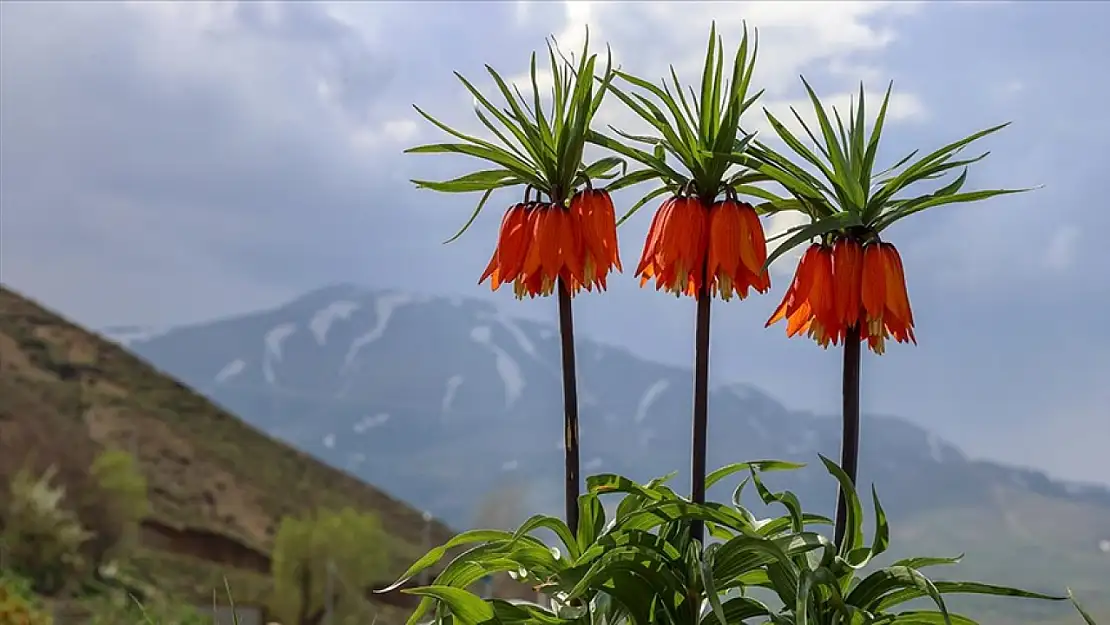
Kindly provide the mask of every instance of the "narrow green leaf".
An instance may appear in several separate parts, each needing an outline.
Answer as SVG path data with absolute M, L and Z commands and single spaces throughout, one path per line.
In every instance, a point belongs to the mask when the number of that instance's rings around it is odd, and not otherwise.
M 813 238 L 838 230 L 853 226 L 860 225 L 858 218 L 855 214 L 847 213 L 835 213 L 830 216 L 811 223 L 801 229 L 780 245 L 770 254 L 764 266 L 764 270 L 768 269 L 773 262 L 790 250 Z
M 876 233 L 880 232 L 899 220 L 932 207 L 951 204 L 975 202 L 997 196 L 1022 193 L 1034 190 L 1042 187 L 1034 187 L 1036 188 L 1014 189 L 982 190 L 943 196 L 934 197 L 930 199 L 905 208 L 898 209 L 884 215 L 877 220 L 873 228 Z
M 1070 588 L 1068 588 L 1067 591 L 1069 600 L 1073 606 L 1080 614 L 1087 625 L 1096 625 L 1096 624 L 1092 616 L 1079 604 Z
M 707 490 L 721 480 L 739 472 L 757 470 L 763 472 L 786 471 L 804 468 L 807 464 L 776 460 L 761 460 L 757 461 L 732 463 L 719 468 L 706 475 L 705 486 Z
M 460 193 L 484 191 L 494 188 L 499 188 L 521 184 L 525 184 L 517 175 L 505 169 L 479 171 L 446 181 L 438 181 L 412 180 L 419 188 L 426 188 L 436 191 L 450 193 Z
M 492 193 L 494 189 L 490 188 L 485 192 L 469 218 L 459 231 L 454 235 L 444 242 L 444 244 L 448 244 L 456 240 L 469 228 L 479 215 Z
M 838 546 L 842 557 L 847 557 L 849 553 L 863 543 L 863 532 L 862 528 L 863 514 L 862 507 L 854 484 L 849 476 L 833 461 L 823 456 L 819 456 L 827 471 L 837 479 L 842 494 L 846 504 L 846 531 L 843 544 Z
M 402 590 L 405 594 L 409 594 L 433 598 L 447 605 L 452 614 L 461 625 L 476 625 L 480 623 L 495 623 L 493 608 L 479 597 L 467 591 L 461 589 L 441 586 L 428 587 Z
M 376 591 L 378 594 L 391 592 L 402 586 L 418 573 L 432 566 L 444 557 L 448 550 L 464 545 L 480 542 L 486 542 L 509 539 L 514 535 L 510 532 L 499 530 L 469 530 L 458 534 L 442 545 L 434 548 L 429 551 L 406 570 L 395 583 L 383 589 Z

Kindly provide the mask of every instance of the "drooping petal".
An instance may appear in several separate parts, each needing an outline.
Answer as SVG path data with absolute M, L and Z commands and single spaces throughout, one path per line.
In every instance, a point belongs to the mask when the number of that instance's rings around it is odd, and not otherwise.
M 858 242 L 850 239 L 840 239 L 833 245 L 833 268 L 835 283 L 836 314 L 839 323 L 846 329 L 856 324 L 859 319 L 862 276 L 862 249 Z
M 884 320 L 886 328 L 898 342 L 916 341 L 913 335 L 913 317 L 906 286 L 903 265 L 899 254 L 894 246 L 883 242 L 882 249 L 884 259 L 886 300 Z

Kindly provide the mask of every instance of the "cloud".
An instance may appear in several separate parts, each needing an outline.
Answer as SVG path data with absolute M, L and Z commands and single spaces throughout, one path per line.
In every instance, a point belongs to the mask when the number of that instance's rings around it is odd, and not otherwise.
M 1079 228 L 1068 225 L 1057 229 L 1050 239 L 1047 248 L 1045 249 L 1043 261 L 1048 269 L 1055 271 L 1063 271 L 1068 269 L 1073 265 L 1080 236 Z

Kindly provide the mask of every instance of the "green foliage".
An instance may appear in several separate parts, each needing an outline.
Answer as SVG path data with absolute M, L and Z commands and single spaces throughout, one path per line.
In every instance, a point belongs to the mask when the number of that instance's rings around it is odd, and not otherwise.
M 650 200 L 665 193 L 688 192 L 708 201 L 729 190 L 777 201 L 782 199 L 750 184 L 768 178 L 751 170 L 742 170 L 729 177 L 728 172 L 741 158 L 754 135 L 743 137 L 740 128 L 740 116 L 761 96 L 762 91 L 750 96 L 748 90 L 755 63 L 757 42 L 749 49 L 749 40 L 746 26 L 729 72 L 725 72 L 723 46 L 714 25 L 711 30 L 698 96 L 691 89 L 689 100 L 672 66 L 670 82 L 663 80 L 661 87 L 624 72 L 615 73 L 624 81 L 646 93 L 626 92 L 615 86 L 609 88 L 619 99 L 657 132 L 657 136 L 634 135 L 612 128 L 622 138 L 649 147 L 650 152 L 634 147 L 593 131 L 588 136 L 590 141 L 644 165 L 644 169 L 633 171 L 608 186 L 613 190 L 655 180 L 662 185 L 646 194 L 621 218 L 622 222 Z M 668 155 L 677 163 L 673 166 L 667 162 Z
M 90 542 L 92 547 L 92 556 L 97 564 L 109 558 L 120 556 L 136 543 L 140 521 L 151 511 L 147 495 L 147 481 L 140 469 L 137 460 L 129 453 L 118 450 L 106 450 L 97 456 L 91 466 L 90 473 L 96 491 L 89 496 L 95 500 L 90 503 L 90 512 L 96 514 L 95 535 Z
M 32 591 L 30 581 L 6 571 L 0 570 L 0 625 L 49 625 L 53 622 L 49 613 L 41 604 Z
M 349 509 L 338 511 L 321 510 L 315 518 L 284 518 L 276 536 L 272 560 L 274 595 L 271 608 L 284 623 L 296 624 L 325 608 L 329 586 L 334 594 L 337 623 L 342 623 L 351 618 L 366 618 L 363 594 L 371 584 L 381 581 L 389 571 L 389 551 L 385 532 L 376 516 Z
M 4 523 L 0 535 L 0 555 L 5 569 L 10 569 L 28 578 L 37 592 L 45 594 L 57 593 L 73 580 L 81 578 L 86 569 L 81 549 L 91 536 L 73 511 L 64 505 L 66 494 L 64 486 L 53 484 L 56 472 L 52 467 L 37 478 L 28 470 L 20 470 L 13 476 L 8 490 L 9 498 L 2 511 Z
M 416 187 L 451 193 L 485 192 L 473 214 L 452 240 L 464 233 L 480 212 L 494 190 L 524 185 L 546 195 L 554 202 L 569 200 L 577 188 L 595 178 L 612 178 L 623 161 L 609 156 L 586 166 L 582 161 L 589 126 L 603 99 L 613 75 L 610 63 L 600 78 L 600 87 L 594 86 L 597 57 L 588 53 L 588 33 L 577 65 L 562 56 L 552 40 L 548 45 L 552 85 L 550 106 L 545 114 L 537 72 L 536 54 L 532 54 L 530 67 L 531 93 L 527 99 L 518 88 L 510 87 L 492 67 L 485 66 L 509 108 L 501 110 L 460 74 L 455 74 L 475 100 L 475 114 L 481 122 L 497 139 L 495 143 L 455 130 L 414 106 L 419 114 L 441 130 L 463 142 L 426 145 L 407 149 L 406 153 L 440 154 L 451 153 L 466 155 L 485 161 L 497 168 L 474 172 L 452 180 L 439 182 L 414 180 Z
M 892 87 L 888 88 L 871 132 L 867 133 L 863 84 L 859 88 L 858 101 L 850 108 L 846 126 L 834 106 L 829 113 L 804 78 L 803 82 L 818 121 L 819 136 L 812 131 L 795 109 L 790 110 L 817 149 L 816 153 L 798 139 L 780 120 L 765 109 L 766 116 L 775 132 L 802 162 L 797 164 L 758 140 L 737 160 L 784 187 L 793 199 L 772 200 L 769 210 L 797 210 L 807 215 L 812 222 L 788 231 L 789 238 L 768 256 L 767 265 L 791 249 L 815 237 L 835 231 L 858 229 L 874 236 L 900 219 L 936 206 L 975 202 L 1001 195 L 1023 192 L 1030 189 L 1001 189 L 961 192 L 967 177 L 967 167 L 985 158 L 989 152 L 967 159 L 955 158 L 966 146 L 1006 127 L 1008 123 L 988 128 L 946 145 L 915 161 L 915 150 L 884 171 L 875 173 L 874 168 Z M 939 179 L 959 168 L 964 170 L 955 179 L 928 194 L 905 197 L 895 197 L 916 183 Z M 810 173 L 805 167 L 816 169 L 817 175 Z
M 87 625 L 212 625 L 212 618 L 201 613 L 192 607 L 163 599 L 145 599 L 141 601 L 125 593 L 113 592 L 99 595 L 92 599 L 82 603 L 81 607 L 88 614 Z
M 735 490 L 732 505 L 710 502 L 695 505 L 674 493 L 663 478 L 641 485 L 614 474 L 595 475 L 587 479 L 588 492 L 580 498 L 581 525 L 576 535 L 558 518 L 534 516 L 514 532 L 495 530 L 466 531 L 416 562 L 403 576 L 402 582 L 439 561 L 450 547 L 472 546 L 449 563 L 430 586 L 407 591 L 424 598 L 408 623 L 415 624 L 432 609 L 436 617 L 460 624 L 527 622 L 552 625 L 597 623 L 639 625 L 732 625 L 742 623 L 771 623 L 775 625 L 908 624 L 946 623 L 952 625 L 976 623 L 967 617 L 949 613 L 943 597 L 952 594 L 976 594 L 1054 600 L 1067 599 L 977 582 L 934 581 L 922 570 L 957 562 L 959 558 L 923 557 L 904 559 L 866 574 L 862 572 L 889 547 L 889 525 L 874 490 L 875 533 L 868 541 L 863 534 L 863 506 L 848 477 L 835 463 L 822 457 L 826 469 L 845 492 L 848 505 L 848 533 L 839 547 L 811 527 L 831 524 L 829 519 L 804 512 L 793 492 L 772 492 L 761 478 L 766 472 L 798 469 L 801 465 L 775 461 L 741 463 L 721 468 L 706 477 L 709 485 L 738 472 L 749 473 Z M 553 598 L 552 609 L 482 599 L 464 589 L 486 574 L 504 571 L 541 589 Z M 787 513 L 780 517 L 758 518 L 740 503 L 743 490 L 751 484 L 764 504 L 781 506 Z M 691 521 L 703 520 L 712 536 L 706 548 L 688 538 Z M 609 494 L 623 494 L 613 519 L 607 520 L 599 498 Z M 552 549 L 535 535 L 539 529 L 554 532 L 560 548 Z M 904 604 L 921 598 L 931 601 L 932 609 L 906 609 Z

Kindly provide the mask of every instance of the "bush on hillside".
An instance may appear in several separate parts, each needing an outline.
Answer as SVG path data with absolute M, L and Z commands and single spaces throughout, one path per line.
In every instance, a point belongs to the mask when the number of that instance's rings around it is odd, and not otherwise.
M 341 511 L 319 511 L 314 518 L 284 518 L 276 535 L 272 563 L 274 594 L 271 609 L 281 622 L 290 625 L 306 625 L 319 621 L 327 604 L 326 595 L 330 587 L 332 593 L 333 621 L 336 625 L 371 618 L 363 595 L 372 584 L 383 581 L 389 573 L 389 552 L 385 533 L 376 515 L 345 509 Z
M 3 510 L 3 526 L 0 530 L 0 544 L 5 568 L 27 577 L 35 591 L 41 594 L 56 594 L 73 581 L 83 577 L 86 566 L 81 554 L 81 548 L 91 535 L 83 526 L 75 513 L 64 505 L 66 490 L 64 486 L 55 484 L 56 470 L 52 467 L 38 477 L 28 470 L 18 471 L 9 484 L 8 498 Z
M 50 614 L 40 603 L 32 591 L 30 581 L 5 571 L 0 571 L 0 625 L 16 624 L 21 625 L 51 625 L 53 621 Z
M 150 509 L 147 494 L 147 482 L 134 457 L 127 452 L 116 450 L 106 450 L 97 456 L 90 469 L 90 476 L 93 488 L 82 498 L 79 513 L 94 534 L 87 545 L 89 560 L 98 566 L 106 561 L 124 556 L 137 541 L 139 525 Z

